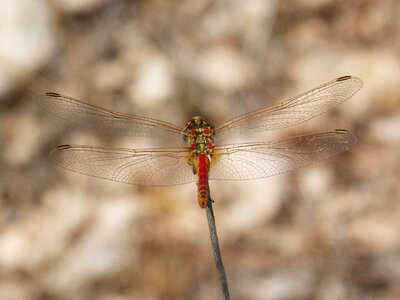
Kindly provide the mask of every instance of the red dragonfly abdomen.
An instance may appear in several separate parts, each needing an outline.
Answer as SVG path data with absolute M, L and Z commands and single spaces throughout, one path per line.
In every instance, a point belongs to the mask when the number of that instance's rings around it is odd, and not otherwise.
M 209 199 L 209 195 L 208 174 L 208 158 L 205 154 L 200 154 L 198 157 L 198 201 L 201 208 L 205 208 L 207 205 Z

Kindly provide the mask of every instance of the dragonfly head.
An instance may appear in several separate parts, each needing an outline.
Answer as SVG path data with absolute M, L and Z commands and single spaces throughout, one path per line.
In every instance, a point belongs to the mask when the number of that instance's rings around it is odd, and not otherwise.
M 185 128 L 192 126 L 211 126 L 209 121 L 208 118 L 201 116 L 195 116 L 186 122 Z
M 194 144 L 202 143 L 202 141 L 208 142 L 212 143 L 212 139 L 214 134 L 214 126 L 210 124 L 209 120 L 207 118 L 200 116 L 195 116 L 187 122 L 183 131 L 183 138 L 190 146 Z

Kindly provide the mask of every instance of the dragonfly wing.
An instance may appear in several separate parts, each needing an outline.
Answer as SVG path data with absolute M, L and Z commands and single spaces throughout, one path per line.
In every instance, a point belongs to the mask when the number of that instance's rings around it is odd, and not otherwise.
M 239 135 L 245 136 L 252 132 L 256 132 L 277 129 L 292 126 L 310 119 L 325 112 L 335 106 L 343 102 L 352 96 L 362 87 L 362 83 L 361 79 L 351 76 L 343 76 L 322 85 L 287 101 L 276 105 L 245 114 L 230 120 L 216 128 L 215 139 L 219 141 Z
M 342 152 L 348 150 L 350 146 L 356 142 L 356 137 L 351 133 L 344 130 L 337 130 L 335 131 L 301 136 L 279 141 L 262 143 L 235 144 L 215 147 L 210 169 L 209 178 L 216 180 L 245 180 L 262 178 L 271 176 L 286 172 L 304 165 L 324 159 Z
M 136 150 L 130 149 L 119 149 L 85 146 L 61 145 L 52 152 L 51 158 L 54 163 L 68 170 L 92 176 L 128 184 L 150 186 L 156 186 L 175 185 L 193 182 L 196 178 L 187 162 L 188 152 L 186 148 L 172 148 L 140 149 Z
M 56 93 L 48 93 L 38 97 L 37 100 L 40 106 L 54 115 L 71 123 L 88 127 L 100 130 L 106 133 L 115 134 L 119 134 L 131 136 L 150 136 L 172 138 L 180 139 L 182 141 L 181 135 L 182 129 L 179 127 L 170 123 L 155 119 L 116 112 L 85 103 L 73 98 Z

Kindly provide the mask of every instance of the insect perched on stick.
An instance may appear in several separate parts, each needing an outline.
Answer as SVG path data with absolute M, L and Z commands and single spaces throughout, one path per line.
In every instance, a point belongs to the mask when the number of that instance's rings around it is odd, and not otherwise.
M 196 116 L 189 120 L 183 128 L 160 120 L 116 112 L 108 109 L 97 107 L 57 93 L 47 93 L 38 99 L 40 105 L 53 114 L 72 123 L 97 129 L 107 133 L 120 134 L 132 136 L 148 136 L 176 141 L 176 147 L 168 148 L 134 149 L 111 148 L 75 145 L 61 145 L 52 152 L 51 158 L 57 165 L 75 172 L 129 184 L 151 186 L 162 186 L 184 184 L 197 181 L 198 187 L 198 200 L 200 207 L 206 208 L 209 197 L 208 180 L 247 180 L 273 176 L 345 151 L 356 141 L 355 135 L 345 130 L 337 130 L 294 137 L 284 140 L 229 144 L 229 139 L 254 133 L 288 127 L 298 124 L 321 114 L 351 97 L 362 87 L 362 82 L 359 78 L 351 76 L 342 76 L 280 104 L 268 107 L 236 117 L 216 127 L 205 117 Z

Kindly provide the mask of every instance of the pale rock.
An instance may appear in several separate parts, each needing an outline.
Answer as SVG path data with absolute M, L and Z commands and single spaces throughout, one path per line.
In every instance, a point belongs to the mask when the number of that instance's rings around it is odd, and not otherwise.
M 329 279 L 323 281 L 320 288 L 319 289 L 319 293 L 316 298 L 318 299 L 325 300 L 340 300 L 345 299 L 348 294 L 348 289 L 345 283 L 341 281 L 337 278 L 335 277 L 331 277 L 333 278 L 327 278 Z
M 246 43 L 246 47 L 249 49 L 258 49 L 259 53 L 265 52 L 265 48 L 270 35 L 270 32 L 273 27 L 277 4 L 278 1 L 249 0 L 245 1 L 235 0 L 233 3 L 234 10 L 230 16 L 235 20 L 234 24 L 228 20 L 227 28 L 234 28 L 234 30 Z
M 105 1 L 106 0 L 52 0 L 58 8 L 59 8 L 68 13 L 76 13 L 89 12 L 101 6 Z
M 246 286 L 247 291 L 246 295 L 252 299 L 257 300 L 263 300 L 267 299 L 272 300 L 307 299 L 310 297 L 310 293 L 313 287 L 313 281 L 314 279 L 312 273 L 306 270 L 297 269 L 291 270 L 285 270 L 281 269 L 274 272 L 269 272 L 267 276 L 257 278 Z
M 324 7 L 324 6 L 332 3 L 334 1 L 330 0 L 300 0 L 302 1 L 298 1 L 298 4 L 305 7 L 307 9 L 320 9 Z
M 42 0 L 33 1 L 29 0 L 16 0 L 12 1 L 0 1 L 0 95 L 4 93 L 14 85 L 17 84 L 18 80 L 42 66 L 50 59 L 55 48 L 55 26 L 52 21 L 46 2 Z
M 400 115 L 395 115 L 389 117 L 377 119 L 372 122 L 369 127 L 370 135 L 373 138 L 378 141 L 392 145 L 394 143 L 400 143 Z
M 275 216 L 282 203 L 282 197 L 285 190 L 284 186 L 285 182 L 285 175 L 281 175 L 265 179 L 240 182 L 234 183 L 235 187 L 238 191 L 231 197 L 229 205 L 226 210 L 222 212 L 224 221 L 224 226 L 226 230 L 245 230 L 266 222 Z M 219 182 L 221 185 L 223 182 Z
M 236 0 L 223 3 L 205 15 L 200 30 L 203 41 L 211 44 L 229 37 L 234 36 L 244 41 L 247 47 L 252 48 L 257 47 L 268 39 L 270 26 L 273 22 L 276 10 L 276 1 L 249 0 L 245 1 Z
M 100 63 L 94 67 L 93 74 L 93 78 L 95 79 L 96 83 L 100 90 L 108 90 L 112 89 L 116 90 L 124 87 L 126 79 L 128 75 L 129 70 L 125 64 L 119 61 L 115 61 L 109 62 Z
M 44 281 L 50 290 L 68 293 L 74 293 L 91 281 L 111 274 L 116 271 L 125 266 L 126 262 L 134 263 L 133 259 L 135 253 L 133 241 L 128 238 L 132 236 L 132 230 L 136 230 L 132 225 L 134 220 L 141 212 L 140 206 L 127 197 L 116 198 L 111 201 L 101 201 L 93 210 L 95 215 L 93 224 L 88 228 L 83 236 L 71 250 L 69 250 L 63 260 L 48 273 Z
M 329 169 L 322 167 L 318 165 L 305 168 L 298 172 L 299 180 L 299 185 L 300 191 L 302 198 L 312 201 L 322 201 L 332 183 L 333 175 Z
M 37 153 L 39 149 L 41 140 L 40 136 L 42 132 L 37 120 L 33 119 L 31 115 L 25 114 L 21 114 L 17 120 L 10 120 L 12 121 L 2 125 L 11 127 L 7 129 L 7 132 L 10 136 L 7 143 L 4 144 L 3 151 L 3 158 L 9 163 L 15 165 L 21 165 L 28 164 L 33 158 Z
M 87 217 L 89 211 L 89 207 L 82 194 L 72 192 L 61 189 L 56 189 L 48 191 L 43 201 L 48 203 L 43 206 L 41 210 L 21 222 L 10 227 L 0 235 L 0 264 L 3 269 L 14 270 L 18 269 L 29 270 L 38 268 L 50 258 L 56 257 L 65 250 L 66 245 L 71 234 L 79 228 Z
M 0 236 L 0 265 L 3 272 L 12 271 L 21 268 L 26 268 L 25 262 L 26 264 L 28 257 L 27 255 L 30 251 L 32 246 L 26 231 L 23 227 L 8 227 L 7 230 L 3 231 Z
M 197 75 L 204 85 L 218 90 L 222 92 L 229 92 L 237 90 L 244 87 L 249 81 L 252 74 L 250 68 L 249 64 L 244 56 L 232 48 L 220 46 L 211 49 L 201 54 L 196 64 Z
M 143 107 L 153 107 L 158 105 L 172 95 L 176 88 L 175 83 L 173 68 L 164 57 L 156 55 L 149 58 L 140 64 L 136 73 L 137 78 L 136 79 L 129 89 L 129 93 L 133 101 Z
M 0 283 L 0 299 L 9 300 L 20 300 L 33 299 L 37 299 L 38 295 L 37 296 L 37 291 L 34 286 L 21 280 L 9 278 L 7 279 L 4 278 Z
M 348 237 L 353 243 L 355 247 L 357 247 L 366 253 L 371 254 L 378 255 L 385 252 L 396 249 L 400 246 L 400 239 L 398 233 L 400 230 L 399 216 L 390 211 L 386 213 L 375 213 L 369 216 L 366 216 L 357 220 L 351 224 L 348 233 Z

